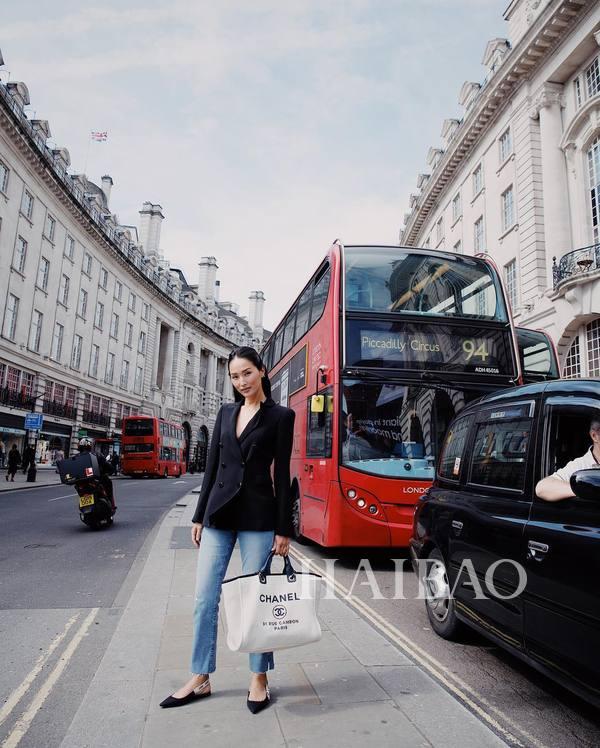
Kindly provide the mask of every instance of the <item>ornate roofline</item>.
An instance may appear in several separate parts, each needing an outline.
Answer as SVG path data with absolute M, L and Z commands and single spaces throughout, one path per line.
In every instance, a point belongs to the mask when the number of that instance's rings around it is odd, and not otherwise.
M 418 197 L 408 221 L 400 234 L 400 243 L 407 246 L 414 246 L 424 225 L 446 187 L 457 172 L 461 163 L 470 155 L 484 134 L 510 101 L 515 92 L 528 80 L 561 42 L 567 29 L 572 28 L 593 5 L 593 0 L 560 0 L 555 5 L 550 4 L 504 60 L 493 76 L 485 83 L 467 115 L 453 135 L 452 142 L 438 162 L 424 190 Z

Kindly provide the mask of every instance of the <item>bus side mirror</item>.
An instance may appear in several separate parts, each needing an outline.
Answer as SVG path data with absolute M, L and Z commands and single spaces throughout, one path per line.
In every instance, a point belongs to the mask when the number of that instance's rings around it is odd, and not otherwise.
M 596 468 L 591 468 L 577 471 L 571 477 L 570 482 L 571 488 L 577 497 L 584 500 L 600 502 L 600 469 Z
M 325 396 L 321 395 L 313 395 L 311 398 L 311 403 L 310 407 L 311 413 L 323 413 L 325 408 Z

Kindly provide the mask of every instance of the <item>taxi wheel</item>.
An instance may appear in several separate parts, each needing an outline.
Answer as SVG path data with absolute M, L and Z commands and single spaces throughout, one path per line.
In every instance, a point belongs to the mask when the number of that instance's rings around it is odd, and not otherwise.
M 454 599 L 451 595 L 451 590 L 445 561 L 440 551 L 435 547 L 428 556 L 426 567 L 427 571 L 423 580 L 426 596 L 425 603 L 429 620 L 434 631 L 444 639 L 456 639 L 460 637 L 463 626 L 456 616 Z

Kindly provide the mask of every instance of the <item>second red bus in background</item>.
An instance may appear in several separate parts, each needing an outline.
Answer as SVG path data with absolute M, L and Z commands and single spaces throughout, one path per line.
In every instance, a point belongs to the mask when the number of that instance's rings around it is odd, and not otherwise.
M 153 416 L 136 415 L 124 418 L 122 424 L 122 442 L 121 471 L 123 475 L 135 476 L 178 477 L 186 472 L 185 456 L 186 452 L 186 445 L 182 426 Z

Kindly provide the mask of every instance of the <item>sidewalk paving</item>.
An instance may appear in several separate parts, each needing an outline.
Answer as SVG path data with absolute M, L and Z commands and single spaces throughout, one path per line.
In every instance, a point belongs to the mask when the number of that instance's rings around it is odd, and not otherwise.
M 24 474 L 20 468 L 16 473 L 14 482 L 6 480 L 6 468 L 0 469 L 0 492 L 10 490 L 32 488 L 36 486 L 52 486 L 60 483 L 60 478 L 54 466 L 37 466 L 36 477 L 36 482 L 28 482 L 26 474 Z
M 161 710 L 158 703 L 188 679 L 192 636 L 192 616 L 196 553 L 189 543 L 189 528 L 197 497 L 191 494 L 178 501 L 158 528 L 145 564 L 105 654 L 60 748 L 148 748 L 246 745 L 251 746 L 386 746 L 452 748 L 480 748 L 507 745 L 494 733 L 340 599 L 321 600 L 322 639 L 315 644 L 275 653 L 276 669 L 269 674 L 273 702 L 270 708 L 254 716 L 246 708 L 248 678 L 247 656 L 228 651 L 221 621 L 216 673 L 211 676 L 213 696 L 178 709 Z M 236 551 L 227 576 L 239 573 L 240 561 Z

